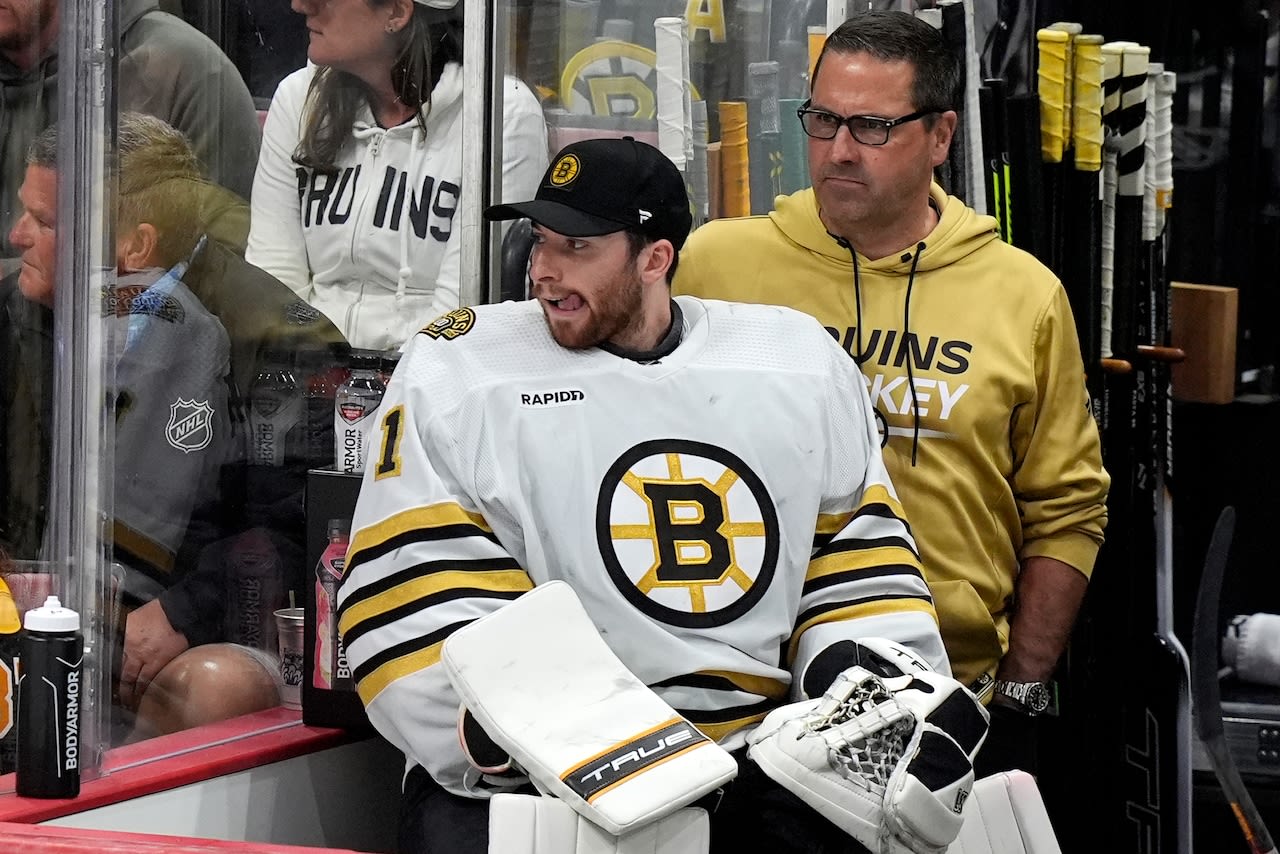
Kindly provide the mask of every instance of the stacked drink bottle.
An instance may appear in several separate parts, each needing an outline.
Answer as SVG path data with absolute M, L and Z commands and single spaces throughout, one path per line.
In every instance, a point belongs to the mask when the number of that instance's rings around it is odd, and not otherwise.
M 377 352 L 354 350 L 351 357 L 351 375 L 338 389 L 335 396 L 335 467 L 342 472 L 362 472 L 367 458 L 367 447 L 375 428 L 376 413 L 386 389 L 380 375 L 380 360 Z
M 313 686 L 324 689 L 352 690 L 353 686 L 343 644 L 337 627 L 337 590 L 344 574 L 350 524 L 349 519 L 330 519 L 327 527 L 328 543 L 316 567 L 316 641 Z
M 303 452 L 305 419 L 303 389 L 297 381 L 289 353 L 268 352 L 249 389 L 250 462 L 257 465 L 280 467 L 299 458 Z

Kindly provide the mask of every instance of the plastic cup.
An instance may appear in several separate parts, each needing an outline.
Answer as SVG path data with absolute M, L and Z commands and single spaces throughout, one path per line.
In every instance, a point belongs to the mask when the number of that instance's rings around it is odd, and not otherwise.
M 282 704 L 285 708 L 301 710 L 302 706 L 301 701 L 301 686 L 304 666 L 303 662 L 304 652 L 304 610 L 300 607 L 278 609 L 274 613 L 277 622 L 280 663 L 280 672 L 283 685 L 281 693 Z

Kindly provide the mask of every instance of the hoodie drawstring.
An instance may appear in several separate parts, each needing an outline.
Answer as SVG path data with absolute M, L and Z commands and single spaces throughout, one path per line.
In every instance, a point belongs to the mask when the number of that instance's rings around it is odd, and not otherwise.
M 398 269 L 395 299 L 398 311 L 406 294 L 408 281 L 412 274 L 412 269 L 409 263 L 410 255 L 410 245 L 409 234 L 413 227 L 412 222 L 406 221 L 400 231 L 400 264 Z M 416 122 L 413 127 L 410 147 L 416 156 L 416 162 L 408 174 L 412 177 L 420 177 L 424 172 L 428 146 L 425 133 L 420 123 Z M 408 195 L 412 196 L 412 187 L 410 186 Z M 424 206 L 428 200 L 423 200 Z
M 923 240 L 916 245 L 911 265 L 904 303 L 903 346 L 907 347 L 906 356 L 908 383 L 912 398 L 913 426 L 913 439 L 911 461 L 912 466 L 916 467 L 920 428 L 920 421 L 917 392 L 914 384 L 913 365 L 913 350 L 909 342 L 910 332 L 909 309 L 914 280 L 920 256 L 927 246 Z
M 910 301 L 920 256 L 926 248 L 926 243 L 920 240 L 915 247 L 915 251 L 912 255 L 903 257 L 904 262 L 910 256 L 911 264 L 904 303 L 903 331 L 899 346 L 905 348 L 908 383 L 912 401 L 913 427 L 913 437 L 911 459 L 912 468 L 917 465 L 920 430 L 920 418 L 918 408 L 918 395 L 914 383 L 913 360 L 913 350 L 910 344 Z M 843 248 L 849 252 L 852 260 L 855 295 L 855 324 L 856 352 L 852 355 L 860 369 L 864 360 L 861 297 L 860 268 L 856 251 L 845 238 L 832 234 L 832 238 Z
M 863 361 L 861 300 L 860 275 L 860 270 L 856 251 L 846 239 L 835 235 L 831 235 L 840 246 L 850 253 L 852 261 L 855 290 L 855 325 L 856 351 L 853 355 L 856 364 L 860 367 Z

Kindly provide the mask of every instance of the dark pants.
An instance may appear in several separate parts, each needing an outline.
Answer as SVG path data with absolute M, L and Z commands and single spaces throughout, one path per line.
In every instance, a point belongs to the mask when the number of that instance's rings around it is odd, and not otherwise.
M 738 752 L 739 775 L 724 788 L 703 798 L 696 805 L 706 809 L 711 819 L 711 854 L 739 854 L 750 851 L 767 851 L 773 854 L 865 854 L 868 850 L 771 779 Z M 444 790 L 419 766 L 408 773 L 402 798 L 399 832 L 399 854 L 488 854 L 488 801 L 458 797 Z

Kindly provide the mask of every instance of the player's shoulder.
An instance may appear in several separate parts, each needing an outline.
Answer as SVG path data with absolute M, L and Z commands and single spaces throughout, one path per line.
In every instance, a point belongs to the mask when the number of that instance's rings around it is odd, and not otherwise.
M 535 301 L 510 302 L 460 307 L 447 312 L 426 323 L 409 341 L 406 349 L 416 361 L 440 371 L 457 372 L 503 375 L 533 366 L 540 361 L 540 354 L 557 348 L 548 333 L 540 307 Z
M 830 337 L 811 315 L 790 307 L 776 304 L 742 302 L 681 295 L 676 298 L 685 314 L 703 312 L 710 320 L 733 325 L 746 324 L 779 331 L 793 331 L 803 336 L 809 336 L 816 332 L 825 337 Z
M 549 335 L 539 306 L 534 300 L 462 307 L 447 312 L 427 323 L 407 343 L 396 374 L 416 392 L 427 396 L 435 412 L 446 412 L 477 395 L 483 395 L 496 386 L 508 384 L 529 376 L 542 376 L 560 367 L 555 361 L 566 353 Z
M 419 329 L 412 340 L 420 346 L 428 346 L 425 342 L 432 342 L 431 346 L 445 353 L 463 353 L 479 348 L 491 348 L 517 337 L 523 337 L 528 331 L 544 329 L 543 315 L 536 301 L 508 301 L 501 303 L 459 307 L 436 317 Z
M 738 351 L 741 355 L 765 360 L 779 367 L 788 367 L 799 370 L 828 370 L 833 354 L 845 355 L 815 317 L 787 306 L 707 299 L 683 295 L 676 298 L 691 326 L 705 321 L 710 344 L 717 348 Z

